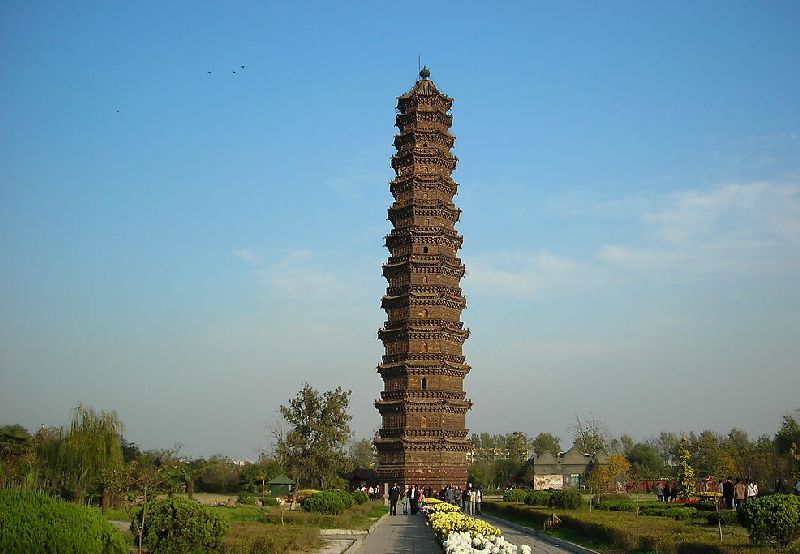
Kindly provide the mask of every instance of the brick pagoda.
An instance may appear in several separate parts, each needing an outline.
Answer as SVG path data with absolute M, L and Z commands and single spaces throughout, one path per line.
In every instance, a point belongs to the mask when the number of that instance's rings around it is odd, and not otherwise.
M 455 140 L 450 133 L 452 99 L 438 91 L 427 68 L 423 68 L 413 88 L 398 98 L 396 124 L 399 130 L 394 141 L 397 152 L 391 159 L 396 176 L 389 185 L 395 200 L 387 212 L 394 229 L 385 239 L 390 256 L 382 271 L 389 284 L 381 305 L 389 317 L 378 334 L 386 353 L 377 369 L 384 382 L 381 398 L 375 404 L 382 418 L 382 425 L 375 443 L 378 453 L 378 474 L 382 482 L 430 487 L 437 491 L 448 484 L 464 486 L 467 479 L 467 454 L 470 449 L 464 417 L 472 404 L 465 397 L 463 381 L 470 368 L 465 362 L 461 347 L 470 334 L 461 321 L 461 312 L 467 305 L 459 285 L 466 269 L 457 255 L 464 239 L 454 230 L 461 211 L 452 203 L 458 184 L 450 177 L 458 160 L 450 152 Z

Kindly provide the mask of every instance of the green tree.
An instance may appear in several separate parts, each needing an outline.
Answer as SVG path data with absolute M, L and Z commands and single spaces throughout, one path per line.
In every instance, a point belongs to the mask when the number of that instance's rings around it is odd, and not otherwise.
M 283 467 L 287 468 L 294 480 L 302 485 L 323 488 L 336 480 L 339 473 L 347 467 L 348 461 L 345 449 L 352 432 L 349 423 L 352 418 L 348 411 L 351 391 L 345 391 L 340 387 L 322 394 L 306 383 L 294 399 L 290 400 L 288 406 L 280 405 L 280 412 L 288 428 L 286 433 L 276 430 L 276 449 L 277 459 Z
M 634 478 L 643 480 L 650 479 L 657 479 L 664 476 L 664 461 L 656 448 L 650 444 L 642 443 L 637 443 L 627 450 L 626 457 L 631 465 L 631 471 Z
M 531 448 L 537 456 L 547 452 L 553 455 L 555 458 L 562 450 L 559 437 L 556 436 L 550 433 L 540 432 L 535 438 L 531 440 Z
M 257 462 L 246 464 L 241 470 L 241 483 L 247 489 L 251 489 L 255 486 L 259 487 L 262 493 L 267 491 L 266 482 L 278 476 L 282 471 L 282 469 L 277 461 L 262 453 Z
M 29 432 L 22 426 L 18 424 L 0 426 L 0 491 L 9 483 L 14 483 L 18 486 L 34 484 L 30 481 L 35 481 L 35 473 L 33 440 Z
M 477 461 L 469 465 L 468 478 L 469 482 L 478 487 L 485 488 L 492 486 L 494 484 L 493 477 L 493 463 L 486 461 Z
M 89 406 L 79 405 L 74 410 L 69 429 L 60 442 L 56 460 L 57 470 L 61 477 L 64 487 L 73 494 L 76 501 L 81 502 L 86 495 L 98 493 L 103 495 L 103 507 L 106 508 L 108 499 L 102 486 L 101 476 L 105 470 L 123 466 L 123 458 L 121 436 L 123 426 L 115 412 L 97 412 Z
M 350 446 L 350 453 L 349 451 L 351 465 L 355 468 L 375 468 L 377 457 L 373 441 L 364 438 L 353 442 Z
M 524 432 L 515 431 L 506 436 L 506 446 L 509 458 L 519 463 L 520 465 L 527 460 L 530 447 L 530 440 Z

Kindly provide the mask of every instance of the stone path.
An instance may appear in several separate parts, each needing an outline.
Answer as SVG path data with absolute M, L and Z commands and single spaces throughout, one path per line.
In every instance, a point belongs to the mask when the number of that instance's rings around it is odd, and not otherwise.
M 390 516 L 372 533 L 367 536 L 356 553 L 360 554 L 441 554 L 442 550 L 435 541 L 433 533 L 426 525 L 424 517 L 420 514 L 415 516 Z M 532 554 L 571 554 L 581 551 L 566 547 L 560 547 L 539 539 L 500 520 L 493 518 L 483 518 L 502 530 L 506 539 L 518 545 L 529 545 L 532 549 Z
M 372 533 L 367 536 L 357 554 L 441 554 L 442 550 L 435 541 L 433 533 L 425 523 L 425 517 L 421 514 L 413 516 L 390 516 Z

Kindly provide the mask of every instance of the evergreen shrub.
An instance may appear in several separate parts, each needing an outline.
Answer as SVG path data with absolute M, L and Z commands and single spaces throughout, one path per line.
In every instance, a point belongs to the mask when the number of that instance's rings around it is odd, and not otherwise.
M 637 512 L 638 508 L 637 503 L 627 500 L 605 500 L 596 504 L 594 508 L 601 510 L 612 511 Z
M 722 510 L 718 512 L 706 512 L 704 515 L 709 525 L 714 525 L 715 527 L 719 523 L 724 526 L 732 526 L 738 523 L 738 514 L 736 510 Z
M 564 490 L 553 490 L 548 503 L 549 507 L 569 509 L 578 509 L 584 502 L 582 494 L 578 490 L 572 489 L 568 489 Z
M 218 551 L 222 546 L 224 538 L 229 529 L 228 523 L 210 509 L 190 500 L 178 497 L 161 499 L 148 503 L 143 532 L 143 544 L 151 554 L 178 554 L 197 551 L 210 552 Z M 141 521 L 141 508 L 134 513 L 135 521 Z M 133 522 L 130 529 L 135 533 Z
M 352 497 L 356 504 L 362 504 L 368 501 L 369 497 L 367 493 L 361 490 L 357 490 L 352 493 Z
M 256 503 L 256 497 L 252 494 L 247 492 L 243 492 L 238 495 L 237 500 L 238 504 L 253 505 Z
M 0 552 L 9 554 L 37 552 L 50 552 L 84 554 L 126 554 L 129 548 L 121 534 L 98 513 L 86 507 L 55 499 L 43 494 L 30 491 L 9 490 L 0 490 Z
M 261 497 L 262 506 L 278 506 L 278 501 L 275 497 L 269 496 L 265 496 Z
M 768 496 L 760 497 L 746 502 L 740 510 L 740 518 L 743 525 L 748 529 L 751 541 L 756 544 L 763 545 L 776 545 L 787 546 L 800 530 L 800 498 L 793 495 L 783 494 L 775 494 Z
M 346 508 L 341 496 L 331 491 L 324 491 L 315 493 L 305 498 L 302 502 L 301 506 L 303 511 L 325 514 L 338 515 L 344 512 Z
M 503 494 L 503 501 L 508 502 L 524 502 L 528 495 L 530 491 L 526 489 L 507 489 Z
M 326 492 L 333 495 L 338 496 L 341 500 L 345 510 L 350 509 L 355 502 L 353 497 L 347 490 L 333 488 L 328 490 L 324 492 Z
M 642 515 L 668 517 L 678 520 L 686 520 L 696 516 L 697 512 L 693 507 L 675 506 L 664 505 L 662 506 L 642 506 L 639 510 L 639 514 Z
M 525 505 L 539 506 L 548 506 L 550 499 L 552 495 L 552 491 L 548 490 L 532 490 L 527 492 L 526 498 L 524 500 Z

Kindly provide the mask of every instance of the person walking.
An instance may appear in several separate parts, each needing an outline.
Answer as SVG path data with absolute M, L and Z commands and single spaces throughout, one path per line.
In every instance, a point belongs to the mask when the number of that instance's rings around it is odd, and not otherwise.
M 732 481 L 732 477 L 729 475 L 723 483 L 723 498 L 727 509 L 733 509 L 734 505 L 734 485 Z
M 390 515 L 395 516 L 397 515 L 397 503 L 400 497 L 401 493 L 399 486 L 394 482 L 389 492 L 390 508 Z
M 466 487 L 462 492 L 461 497 L 461 508 L 462 512 L 466 513 L 468 509 L 468 505 L 469 491 Z
M 677 483 L 676 482 L 672 482 L 670 486 L 670 502 L 674 503 L 675 502 L 677 501 L 678 491 Z
M 670 489 L 670 485 L 668 481 L 667 480 L 664 484 L 662 492 L 662 497 L 664 502 L 669 502 L 670 500 L 671 491 Z
M 402 495 L 402 501 L 401 499 L 403 514 L 404 515 L 408 516 L 409 512 L 409 502 L 408 495 L 409 491 L 407 490 L 405 494 Z
M 476 512 L 476 505 L 477 497 L 476 490 L 470 486 L 469 493 L 469 515 L 475 516 Z
M 747 497 L 747 502 L 749 502 L 757 497 L 758 493 L 758 487 L 754 480 L 748 478 L 747 483 L 747 489 L 746 493 Z
M 477 515 L 481 515 L 482 492 L 480 488 L 479 487 L 476 491 L 476 513 Z
M 664 500 L 664 490 L 662 485 L 660 482 L 656 482 L 652 489 L 652 492 L 657 496 L 657 500 L 660 502 Z
M 741 479 L 737 477 L 735 482 L 734 489 L 734 504 L 737 509 L 741 508 L 746 498 L 746 487 L 744 483 Z

